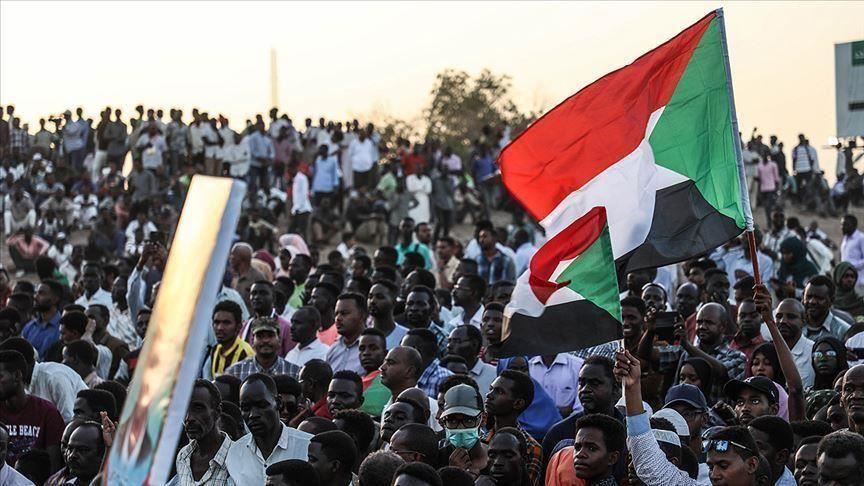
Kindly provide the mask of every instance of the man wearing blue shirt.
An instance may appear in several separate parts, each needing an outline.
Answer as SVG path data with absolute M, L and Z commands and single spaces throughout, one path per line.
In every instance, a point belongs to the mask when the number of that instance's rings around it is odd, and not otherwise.
M 46 280 L 38 285 L 34 298 L 34 311 L 35 317 L 23 327 L 22 336 L 39 352 L 39 360 L 43 362 L 45 355 L 49 349 L 59 338 L 59 327 L 60 313 L 58 307 L 64 292 L 63 286 L 55 280 Z
M 329 149 L 326 144 L 322 144 L 319 148 L 317 156 L 314 163 L 314 170 L 312 182 L 312 190 L 315 206 L 319 206 L 323 198 L 332 199 L 333 195 L 339 185 L 339 171 L 337 158 L 333 155 L 329 155 Z
M 247 182 L 260 188 L 268 188 L 268 181 L 267 172 L 275 157 L 275 150 L 272 141 L 266 133 L 265 129 L 264 122 L 259 120 L 255 126 L 255 130 L 248 137 L 248 143 L 250 158 L 250 162 L 249 171 L 247 175 Z

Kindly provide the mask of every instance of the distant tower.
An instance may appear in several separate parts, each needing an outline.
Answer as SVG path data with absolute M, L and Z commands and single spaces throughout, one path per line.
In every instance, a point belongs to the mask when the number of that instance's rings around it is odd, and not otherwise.
M 278 74 L 276 50 L 272 48 L 270 50 L 270 79 L 271 107 L 278 107 L 279 104 L 278 99 Z

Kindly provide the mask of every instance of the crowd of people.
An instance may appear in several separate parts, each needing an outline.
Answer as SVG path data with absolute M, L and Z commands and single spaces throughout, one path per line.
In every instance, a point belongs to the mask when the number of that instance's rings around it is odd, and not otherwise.
M 708 254 L 680 264 L 628 273 L 621 297 L 623 340 L 569 353 L 496 358 L 511 292 L 544 236 L 509 199 L 496 176 L 495 158 L 510 136 L 508 128 L 484 127 L 467 155 L 431 140 L 416 144 L 400 139 L 390 147 L 370 125 L 307 120 L 300 131 L 274 109 L 267 124 L 260 115 L 239 134 L 225 120 L 196 110 L 189 126 L 178 109 L 163 123 L 161 110 L 139 108 L 129 131 L 119 110 L 105 109 L 95 130 L 80 109 L 49 120 L 57 128 L 30 135 L 8 106 L 0 123 L 4 233 L 13 264 L 0 272 L 0 485 L 97 485 L 144 341 L 182 202 L 193 174 L 244 177 L 250 185 L 215 308 L 199 377 L 193 387 L 169 484 L 347 486 L 725 485 L 860 484 L 864 473 L 864 238 L 852 213 L 842 217 L 843 239 L 835 243 L 823 231 L 784 214 L 786 204 L 807 204 L 806 190 L 789 191 L 779 174 L 792 174 L 800 189 L 811 183 L 797 163 L 810 149 L 793 149 L 794 169 L 780 169 L 781 144 L 760 147 L 756 135 L 745 147 L 768 223 L 756 236 L 760 285 L 756 285 L 748 238 L 735 239 Z M 465 239 L 456 238 L 453 225 L 470 219 L 475 231 Z M 489 215 L 503 207 L 513 216 L 509 224 L 496 226 Z

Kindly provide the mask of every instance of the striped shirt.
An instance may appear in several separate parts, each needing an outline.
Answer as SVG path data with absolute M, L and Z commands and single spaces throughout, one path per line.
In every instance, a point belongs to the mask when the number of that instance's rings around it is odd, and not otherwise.
M 254 373 L 263 373 L 271 376 L 280 375 L 287 375 L 297 379 L 300 368 L 288 362 L 282 358 L 277 357 L 276 361 L 271 367 L 267 368 L 262 367 L 254 356 L 238 362 L 225 370 L 225 374 L 229 374 L 235 376 L 243 381 L 250 375 Z
M 254 351 L 249 344 L 239 338 L 235 338 L 234 344 L 226 349 L 222 344 L 217 344 L 214 348 L 211 355 L 211 372 L 214 377 L 224 373 L 227 368 L 236 363 L 244 360 L 254 355 Z
M 171 484 L 175 484 L 181 486 L 196 486 L 201 485 L 224 486 L 234 486 L 235 483 L 228 473 L 226 463 L 227 455 L 234 442 L 222 431 L 223 440 L 222 444 L 213 458 L 209 460 L 209 465 L 207 470 L 200 480 L 195 480 L 192 472 L 191 463 L 191 457 L 198 447 L 197 441 L 193 440 L 181 449 L 177 455 L 175 463 L 177 472 L 175 479 Z

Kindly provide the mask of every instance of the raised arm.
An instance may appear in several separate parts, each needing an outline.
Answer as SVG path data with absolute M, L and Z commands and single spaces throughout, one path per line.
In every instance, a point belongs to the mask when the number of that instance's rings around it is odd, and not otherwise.
M 805 403 L 803 385 L 801 377 L 790 350 L 782 336 L 773 318 L 771 297 L 766 287 L 762 284 L 754 286 L 754 301 L 768 328 L 777 354 L 779 363 L 787 382 L 789 421 L 796 421 L 805 420 Z

